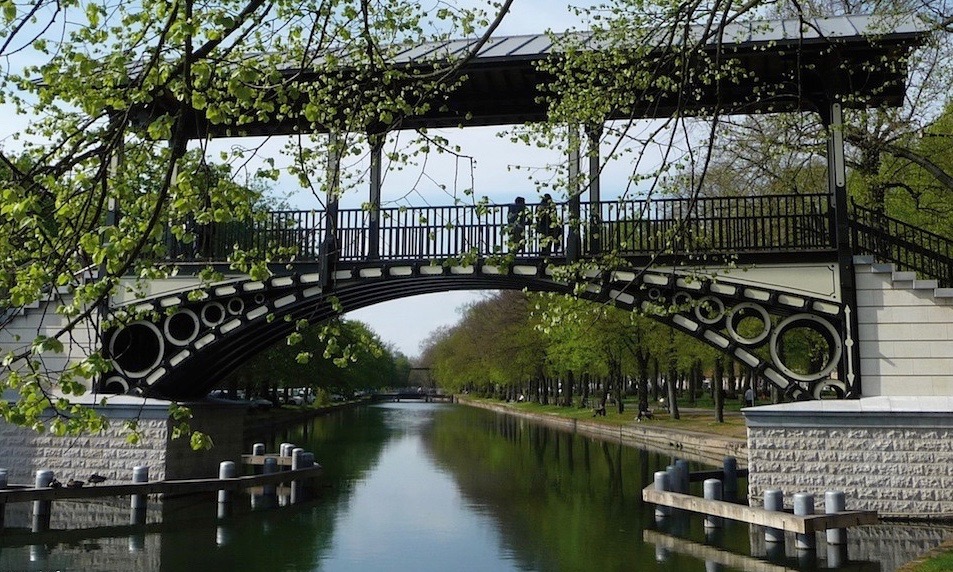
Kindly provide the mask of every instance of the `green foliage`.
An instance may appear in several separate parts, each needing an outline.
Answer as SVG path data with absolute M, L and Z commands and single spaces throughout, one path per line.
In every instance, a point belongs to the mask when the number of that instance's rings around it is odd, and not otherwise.
M 335 320 L 325 324 L 310 326 L 305 322 L 297 324 L 299 330 L 290 334 L 284 343 L 277 343 L 252 358 L 239 369 L 226 384 L 242 388 L 249 395 L 259 395 L 270 398 L 280 389 L 312 389 L 316 398 L 315 403 L 330 402 L 330 394 L 335 393 L 349 395 L 358 390 L 406 385 L 410 365 L 409 360 L 404 356 L 385 347 L 377 335 L 361 322 L 348 320 Z
M 21 398 L 1 408 L 6 421 L 60 433 L 98 430 L 104 421 L 68 402 L 110 366 L 93 347 L 86 356 L 64 355 L 68 338 L 97 328 L 113 297 L 144 292 L 147 281 L 167 277 L 173 270 L 161 262 L 186 250 L 225 255 L 232 268 L 259 280 L 269 277 L 269 260 L 296 254 L 302 246 L 280 239 L 262 246 L 226 238 L 262 221 L 255 216 L 265 189 L 278 175 L 273 157 L 251 168 L 257 149 L 235 145 L 217 155 L 207 148 L 212 135 L 241 135 L 257 123 L 291 119 L 302 132 L 337 131 L 339 138 L 297 136 L 284 151 L 307 189 L 318 194 L 346 189 L 362 169 L 342 174 L 343 184 L 311 181 L 331 147 L 342 155 L 360 153 L 370 133 L 398 125 L 404 116 L 425 113 L 455 86 L 455 61 L 442 59 L 426 70 L 392 67 L 392 57 L 414 44 L 456 36 L 474 37 L 490 25 L 483 10 L 456 6 L 434 11 L 412 2 L 218 0 L 210 3 L 154 1 L 108 3 L 40 0 L 0 3 L 0 55 L 7 64 L 0 73 L 0 105 L 21 116 L 3 136 L 4 147 L 0 152 L 0 329 L 24 306 L 51 305 L 35 340 L 4 340 L 0 390 L 16 390 Z M 355 341 L 317 353 L 344 366 L 361 357 Z M 326 81 L 302 81 L 302 74 L 283 72 L 289 68 L 309 70 Z M 201 230 L 213 223 L 228 232 L 209 238 Z M 222 279 L 220 274 L 209 268 L 199 274 L 207 283 Z M 129 292 L 121 291 L 120 278 L 141 279 Z M 304 350 L 288 359 L 321 364 Z M 192 433 L 192 446 L 210 447 L 208 438 Z M 132 314 L 108 317 L 114 326 L 137 318 Z M 189 434 L 186 420 L 177 421 L 177 434 Z M 136 440 L 135 426 L 128 426 L 130 439 Z

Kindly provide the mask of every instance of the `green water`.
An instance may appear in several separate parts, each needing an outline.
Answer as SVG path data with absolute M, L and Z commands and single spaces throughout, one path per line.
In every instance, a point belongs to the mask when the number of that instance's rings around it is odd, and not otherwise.
M 707 536 L 700 517 L 676 518 L 657 524 L 652 506 L 642 504 L 640 492 L 656 471 L 673 462 L 670 456 L 545 429 L 519 419 L 454 405 L 394 403 L 345 411 L 273 434 L 248 436 L 250 442 L 265 441 L 271 451 L 286 440 L 313 452 L 325 469 L 311 499 L 301 504 L 252 510 L 249 497 L 240 497 L 230 517 L 217 519 L 215 497 L 205 496 L 155 503 L 147 526 L 126 526 L 128 500 L 111 504 L 78 504 L 53 509 L 75 511 L 77 522 L 84 522 L 90 511 L 101 514 L 99 523 L 76 531 L 54 531 L 37 536 L 13 530 L 0 535 L 0 570 L 260 570 L 387 571 L 627 570 L 650 571 L 827 569 L 832 557 L 823 551 L 799 558 L 791 549 L 768 562 L 757 532 L 736 523 Z M 886 570 L 940 541 L 947 532 L 943 527 L 887 527 L 851 532 L 850 561 L 841 570 Z M 115 524 L 103 525 L 112 509 Z

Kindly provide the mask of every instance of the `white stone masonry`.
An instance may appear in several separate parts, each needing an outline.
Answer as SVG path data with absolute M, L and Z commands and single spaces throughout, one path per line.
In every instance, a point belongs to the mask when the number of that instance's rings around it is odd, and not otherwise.
M 953 396 L 953 288 L 938 288 L 935 280 L 917 280 L 913 272 L 898 272 L 893 264 L 878 264 L 868 257 L 856 257 L 857 305 L 862 383 L 862 392 L 865 397 L 882 396 Z

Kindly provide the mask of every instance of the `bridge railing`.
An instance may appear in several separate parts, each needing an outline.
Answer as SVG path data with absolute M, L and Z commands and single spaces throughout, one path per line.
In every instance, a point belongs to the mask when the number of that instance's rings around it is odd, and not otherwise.
M 904 222 L 860 205 L 853 204 L 850 223 L 853 251 L 858 254 L 872 254 L 880 261 L 895 263 L 902 270 L 914 271 L 926 278 L 936 279 L 943 287 L 953 287 L 953 243 L 950 239 Z
M 569 204 L 526 204 L 515 211 L 511 205 L 465 205 L 422 207 L 388 207 L 373 211 L 365 209 L 339 209 L 334 242 L 338 262 L 357 262 L 374 259 L 389 261 L 466 259 L 511 254 L 519 258 L 562 257 L 570 250 L 584 257 L 611 252 L 622 257 L 644 257 L 658 254 L 682 255 L 768 253 L 789 253 L 833 250 L 832 225 L 827 195 L 808 194 L 741 197 L 701 198 L 670 198 L 581 204 L 577 216 L 572 213 Z M 265 214 L 252 222 L 209 225 L 194 228 L 194 242 L 168 241 L 169 259 L 183 261 L 225 261 L 234 248 L 266 254 L 274 261 L 318 261 L 326 223 L 322 211 L 279 211 Z
M 185 230 L 193 236 L 188 240 L 177 240 L 169 230 L 165 234 L 165 245 L 168 259 L 178 261 L 196 261 L 219 262 L 227 260 L 237 250 L 249 252 L 254 256 L 267 256 L 272 259 L 283 260 L 297 259 L 316 260 L 319 256 L 319 247 L 324 234 L 324 212 L 311 210 L 284 210 L 258 213 L 253 220 L 206 224 L 186 223 Z

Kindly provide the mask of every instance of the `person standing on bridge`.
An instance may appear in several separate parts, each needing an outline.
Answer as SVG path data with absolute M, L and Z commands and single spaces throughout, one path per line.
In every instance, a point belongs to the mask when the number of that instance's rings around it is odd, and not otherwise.
M 524 239 L 526 218 L 525 199 L 518 195 L 508 207 L 507 220 L 508 246 L 509 252 L 514 253 L 519 252 L 522 248 L 524 244 Z
M 562 237 L 562 231 L 561 224 L 558 222 L 556 206 L 550 194 L 547 193 L 543 195 L 537 211 L 536 224 L 536 230 L 540 237 L 541 255 L 548 256 L 554 252 L 558 252 L 560 247 L 560 240 Z

